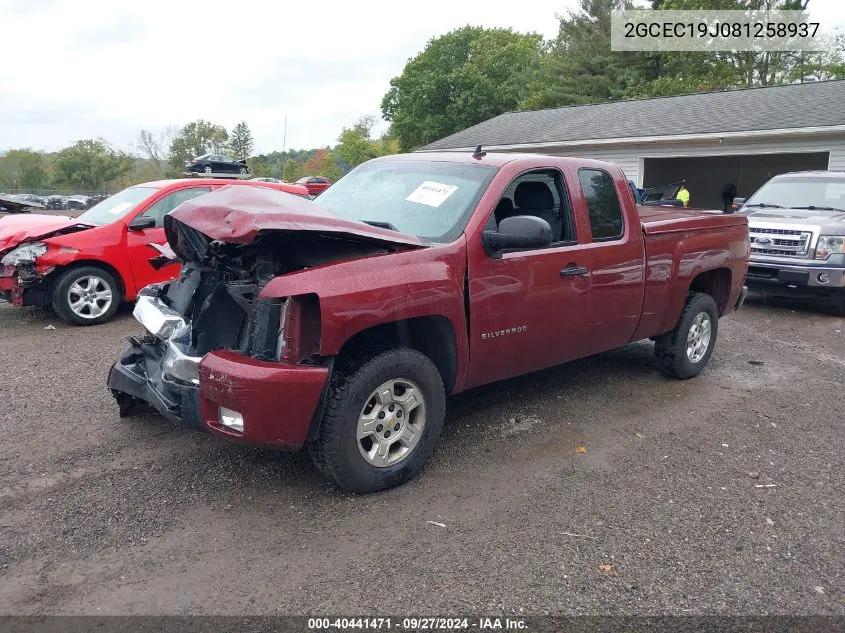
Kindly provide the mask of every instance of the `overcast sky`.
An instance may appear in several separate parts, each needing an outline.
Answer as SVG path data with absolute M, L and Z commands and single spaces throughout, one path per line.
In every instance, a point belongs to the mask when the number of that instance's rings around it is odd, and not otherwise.
M 534 0 L 518 3 L 490 0 L 427 0 L 423 2 L 356 0 L 287 3 L 279 0 L 102 0 L 0 0 L 0 27 L 4 60 L 0 68 L 0 150 L 20 146 L 53 151 L 82 138 L 102 137 L 128 150 L 142 128 L 157 131 L 202 117 L 230 128 L 245 119 L 253 131 L 258 153 L 281 149 L 285 114 L 288 118 L 287 148 L 308 148 L 334 144 L 341 128 L 365 114 L 380 115 L 380 102 L 391 81 L 430 38 L 467 24 L 538 32 L 550 39 L 558 30 L 555 15 L 576 4 L 576 0 Z M 845 25 L 845 0 L 811 0 L 812 15 L 826 26 Z

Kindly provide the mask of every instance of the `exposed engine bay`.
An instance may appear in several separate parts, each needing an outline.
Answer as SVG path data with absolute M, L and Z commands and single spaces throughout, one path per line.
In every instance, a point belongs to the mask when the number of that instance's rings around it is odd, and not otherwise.
M 170 419 L 198 424 L 199 363 L 207 352 L 226 349 L 260 360 L 304 364 L 315 362 L 316 345 L 301 350 L 295 344 L 308 331 L 307 340 L 319 343 L 319 304 L 316 294 L 293 298 L 259 297 L 261 290 L 273 278 L 307 268 L 337 261 L 380 255 L 396 248 L 389 245 L 363 241 L 355 237 L 309 231 L 261 231 L 252 243 L 238 244 L 213 239 L 186 224 L 168 217 L 169 248 L 159 248 L 161 263 L 177 258 L 183 261 L 179 277 L 173 281 L 146 287 L 139 294 L 133 314 L 147 331 L 143 336 L 129 338 L 130 347 L 110 374 L 109 385 L 120 406 L 121 415 L 127 415 L 138 401 L 146 401 Z

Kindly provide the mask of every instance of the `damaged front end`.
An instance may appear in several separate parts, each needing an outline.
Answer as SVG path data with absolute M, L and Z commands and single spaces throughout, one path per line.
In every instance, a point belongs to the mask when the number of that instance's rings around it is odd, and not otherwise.
M 274 277 L 278 268 L 272 257 L 259 249 L 220 243 L 210 246 L 208 239 L 186 226 L 182 231 L 190 231 L 203 247 L 203 257 L 184 264 L 177 280 L 147 287 L 140 292 L 133 313 L 146 331 L 144 337 L 130 337 L 130 347 L 111 371 L 108 384 L 119 404 L 121 416 L 127 415 L 140 400 L 148 403 L 168 419 L 202 427 L 199 394 L 199 364 L 205 355 L 216 350 L 232 350 L 249 358 L 267 362 L 280 360 L 279 346 L 284 300 L 278 298 L 266 299 L 257 296 L 262 286 Z
M 371 256 L 416 246 L 400 235 L 354 223 L 345 228 L 340 221 L 315 219 L 308 227 L 299 213 L 272 208 L 279 216 L 230 210 L 249 203 L 255 205 L 266 192 L 225 193 L 252 197 L 225 201 L 229 209 L 209 205 L 216 193 L 198 198 L 194 209 L 187 202 L 180 211 L 164 218 L 169 248 L 159 249 L 163 258 L 176 257 L 183 263 L 178 279 L 141 290 L 133 314 L 146 330 L 143 336 L 129 338 L 130 347 L 110 371 L 107 385 L 118 402 L 121 416 L 127 416 L 137 404 L 147 403 L 170 420 L 204 428 L 253 444 L 290 448 L 301 447 L 321 409 L 332 361 L 320 355 L 321 316 L 318 292 L 291 297 L 264 297 L 260 292 L 273 279 L 296 271 L 333 262 Z M 298 200 L 287 204 L 312 205 Z
M 40 242 L 30 242 L 9 251 L 0 259 L 0 300 L 6 301 L 19 307 L 25 305 L 45 305 L 49 298 L 48 293 L 41 284 L 45 278 L 53 269 L 53 267 L 36 267 L 36 260 L 47 251 L 47 246 Z
M 50 276 L 56 268 L 55 262 L 51 261 L 51 256 L 74 250 L 61 247 L 50 241 L 51 239 L 89 230 L 94 226 L 80 222 L 73 218 L 41 215 L 0 218 L 0 283 L 0 300 L 9 302 L 17 306 L 37 305 L 43 307 L 50 305 L 51 299 Z

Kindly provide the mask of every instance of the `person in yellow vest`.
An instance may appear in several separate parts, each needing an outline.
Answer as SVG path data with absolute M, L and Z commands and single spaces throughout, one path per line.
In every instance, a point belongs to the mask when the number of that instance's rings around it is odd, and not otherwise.
M 681 184 L 678 192 L 676 198 L 682 201 L 684 207 L 688 206 L 690 198 L 690 193 L 686 188 L 684 184 Z

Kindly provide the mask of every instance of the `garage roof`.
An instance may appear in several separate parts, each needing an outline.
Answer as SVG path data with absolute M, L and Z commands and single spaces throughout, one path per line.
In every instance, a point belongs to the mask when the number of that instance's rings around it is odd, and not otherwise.
M 495 146 L 546 144 L 604 139 L 629 139 L 661 136 L 811 128 L 845 125 L 845 80 L 830 81 L 695 94 L 639 100 L 632 100 L 531 111 L 505 113 L 425 146 L 421 150 L 435 150 L 473 148 L 478 145 Z

